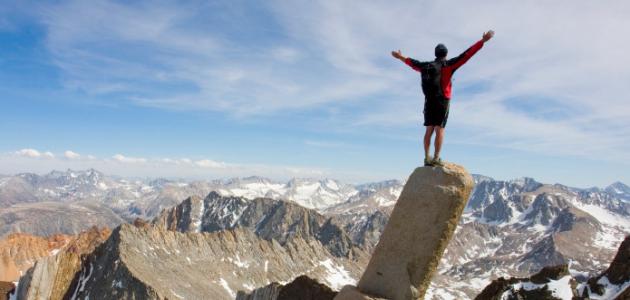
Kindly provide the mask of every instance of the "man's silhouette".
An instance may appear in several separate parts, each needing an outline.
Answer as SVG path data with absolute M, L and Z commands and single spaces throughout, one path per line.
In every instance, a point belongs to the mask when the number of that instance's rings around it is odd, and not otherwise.
M 425 157 L 424 162 L 424 166 L 443 165 L 440 155 L 444 134 L 445 127 L 448 117 L 451 94 L 451 78 L 455 71 L 465 63 L 478 51 L 483 47 L 484 43 L 491 39 L 495 33 L 491 30 L 483 34 L 482 39 L 477 42 L 457 57 L 450 59 L 446 59 L 448 51 L 446 47 L 442 44 L 438 44 L 435 48 L 435 61 L 421 62 L 414 59 L 403 56 L 400 50 L 396 51 L 392 51 L 392 56 L 400 60 L 415 70 L 421 73 L 422 81 L 422 89 L 425 96 L 424 112 L 424 125 L 426 129 L 424 140 Z M 434 130 L 436 133 L 434 148 L 435 150 L 433 158 L 429 155 L 431 140 Z

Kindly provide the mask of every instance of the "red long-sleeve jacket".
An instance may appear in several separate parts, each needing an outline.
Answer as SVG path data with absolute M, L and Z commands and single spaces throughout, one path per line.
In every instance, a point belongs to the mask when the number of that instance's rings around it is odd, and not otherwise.
M 406 58 L 405 63 L 415 70 L 419 72 L 423 73 L 422 84 L 423 91 L 426 97 L 433 97 L 442 96 L 447 99 L 451 98 L 452 83 L 451 80 L 452 76 L 456 70 L 464 64 L 477 52 L 482 48 L 484 43 L 483 40 L 480 40 L 458 56 L 447 60 L 442 60 L 436 59 L 435 61 L 427 62 L 421 62 L 411 58 Z M 439 87 L 430 82 L 435 79 L 439 83 Z

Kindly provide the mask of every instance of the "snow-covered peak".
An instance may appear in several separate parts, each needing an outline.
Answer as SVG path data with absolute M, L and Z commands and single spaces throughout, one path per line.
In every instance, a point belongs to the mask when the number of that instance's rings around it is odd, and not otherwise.
M 621 182 L 617 181 L 607 187 L 606 186 L 606 190 L 620 194 L 621 193 L 629 193 L 630 191 L 630 187 L 625 184 Z
M 630 187 L 625 184 L 621 182 L 616 182 L 603 189 L 607 192 L 613 196 L 627 202 L 630 202 Z
M 256 176 L 251 176 L 247 177 L 239 178 L 240 177 L 231 178 L 225 181 L 224 184 L 229 185 L 236 185 L 253 184 L 257 183 L 260 184 L 270 184 L 277 183 L 272 180 L 264 177 Z
M 399 180 L 385 180 L 387 181 L 383 181 L 370 183 L 359 185 L 357 187 L 358 190 L 363 191 L 374 191 L 395 187 L 393 188 L 399 187 L 404 185 L 404 183 Z
M 510 182 L 516 185 L 521 187 L 524 191 L 533 191 L 542 186 L 542 183 L 537 182 L 535 179 L 528 177 L 520 177 L 522 178 L 518 178 L 511 181 Z
M 309 208 L 322 209 L 345 201 L 351 196 L 357 193 L 356 189 L 353 185 L 343 184 L 338 181 L 327 179 L 321 180 L 300 178 L 302 179 L 291 179 L 286 185 L 283 197 L 288 200 L 293 201 L 305 207 Z
M 481 182 L 490 181 L 494 181 L 494 179 L 490 177 L 478 174 L 472 174 L 473 179 L 475 184 L 477 184 Z

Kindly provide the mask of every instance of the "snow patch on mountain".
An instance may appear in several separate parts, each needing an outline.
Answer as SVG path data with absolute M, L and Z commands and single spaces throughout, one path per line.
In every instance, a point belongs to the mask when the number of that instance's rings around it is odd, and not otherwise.
M 345 285 L 352 285 L 356 283 L 356 279 L 352 278 L 350 274 L 343 266 L 335 264 L 331 259 L 327 259 L 319 262 L 319 265 L 324 266 L 328 273 L 326 280 L 330 286 L 334 289 L 338 290 Z
M 8 300 L 17 300 L 17 298 L 18 286 L 19 282 L 13 282 L 15 286 L 14 292 L 10 294 L 9 293 L 9 297 Z
M 92 263 L 90 262 L 87 275 L 86 273 L 85 275 L 85 271 L 83 270 L 80 275 L 79 282 L 76 288 L 71 297 L 72 300 L 76 299 L 79 292 L 83 292 L 85 288 L 86 282 L 91 278 L 93 271 L 94 268 Z
M 230 295 L 232 298 L 236 298 L 236 292 L 233 291 L 230 287 L 228 283 L 225 279 L 221 278 L 220 278 L 218 282 Z
M 630 233 L 630 220 L 627 216 L 623 216 L 619 215 L 599 206 L 591 204 L 583 204 L 579 202 L 575 202 L 574 205 L 578 208 L 588 213 L 594 217 L 600 222 L 606 225 L 622 229 Z
M 630 281 L 626 282 L 622 284 L 614 284 L 610 283 L 607 276 L 603 276 L 596 282 L 603 286 L 604 293 L 602 295 L 592 292 L 590 288 L 587 283 L 579 283 L 576 289 L 581 296 L 585 289 L 587 289 L 589 293 L 590 299 L 595 300 L 600 300 L 617 299 L 618 296 L 628 288 L 630 287 Z

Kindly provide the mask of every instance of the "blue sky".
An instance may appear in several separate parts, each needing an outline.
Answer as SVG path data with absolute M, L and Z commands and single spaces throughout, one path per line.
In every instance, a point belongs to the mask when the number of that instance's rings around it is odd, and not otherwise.
M 561 183 L 580 187 L 608 185 L 614 181 L 630 182 L 630 109 L 627 102 L 630 91 L 630 57 L 626 53 L 630 43 L 630 4 L 626 1 L 608 1 L 606 6 L 590 1 L 526 2 L 522 1 L 414 1 L 402 2 L 298 1 L 154 2 L 132 1 L 21 1 L 0 6 L 0 173 L 46 172 L 52 169 L 83 169 L 91 167 L 116 175 L 209 178 L 257 175 L 281 179 L 293 177 L 329 177 L 351 182 L 364 182 L 393 178 L 404 179 L 421 161 L 422 101 L 418 74 L 389 55 L 395 49 L 420 60 L 431 60 L 434 44 L 445 43 L 453 56 L 477 41 L 486 29 L 494 29 L 497 35 L 454 76 L 454 90 L 443 155 L 444 159 L 465 165 L 470 171 L 501 179 L 529 176 L 548 183 Z

